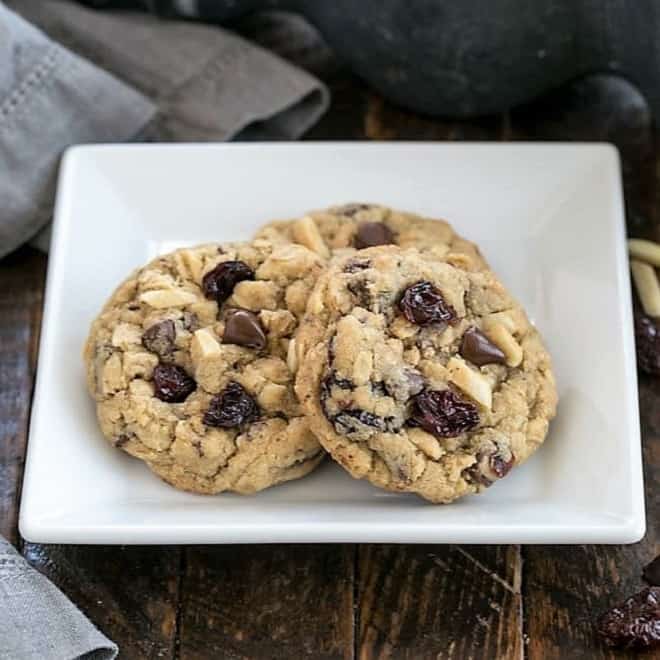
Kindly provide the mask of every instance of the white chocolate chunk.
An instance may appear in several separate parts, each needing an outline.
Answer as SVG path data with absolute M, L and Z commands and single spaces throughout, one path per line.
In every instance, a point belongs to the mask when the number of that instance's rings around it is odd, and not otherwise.
M 115 328 L 113 332 L 111 341 L 112 345 L 126 350 L 129 346 L 136 344 L 140 346 L 142 338 L 142 331 L 140 327 L 134 324 L 128 323 L 119 323 Z
M 330 257 L 330 253 L 327 246 L 320 234 L 316 225 L 310 216 L 304 216 L 293 224 L 292 229 L 292 233 L 294 240 L 315 252 L 326 259 Z
M 657 267 L 660 267 L 660 244 L 648 240 L 638 239 L 628 239 L 628 246 L 630 257 L 633 259 L 642 261 Z
M 101 375 L 102 393 L 108 395 L 117 392 L 125 388 L 126 382 L 124 377 L 121 357 L 119 353 L 113 353 L 105 362 L 102 368 Z
M 279 310 L 275 311 L 269 310 L 261 310 L 259 317 L 262 325 L 270 337 L 285 337 L 292 334 L 296 327 L 296 319 L 294 315 L 287 310 Z
M 286 408 L 288 401 L 288 388 L 284 385 L 273 383 L 267 383 L 260 392 L 258 396 L 258 401 L 261 407 L 267 411 L 271 412 L 284 410 Z
M 502 325 L 512 334 L 516 333 L 517 328 L 517 324 L 511 313 L 507 311 L 508 312 L 496 312 L 488 315 L 487 319 L 485 323 L 488 324 L 493 324 L 498 323 Z
M 191 356 L 194 364 L 198 364 L 199 361 L 219 356 L 222 351 L 221 347 L 214 333 L 208 327 L 195 331 L 191 344 Z
M 449 380 L 471 398 L 487 409 L 491 409 L 492 405 L 492 390 L 489 381 L 482 375 L 478 372 L 473 370 L 460 358 L 452 357 L 449 361 L 447 365 Z
M 317 254 L 310 250 L 305 246 L 293 243 L 275 246 L 272 253 L 256 271 L 256 275 L 257 279 L 266 279 L 280 280 L 287 277 L 292 278 L 298 277 L 303 273 L 311 269 L 316 265 L 320 268 L 322 263 Z
M 138 299 L 156 309 L 183 306 L 188 305 L 197 301 L 197 296 L 185 290 L 176 288 L 174 289 L 160 289 L 143 292 Z
M 201 284 L 202 277 L 203 263 L 200 254 L 194 250 L 181 250 L 174 253 L 173 257 L 179 271 L 184 277 Z
M 654 268 L 650 265 L 641 261 L 631 260 L 630 265 L 633 278 L 644 312 L 649 316 L 654 317 L 660 317 L 660 285 Z
M 485 333 L 490 340 L 504 353 L 507 366 L 512 367 L 516 367 L 520 365 L 523 359 L 523 349 L 506 327 L 500 323 L 487 320 L 485 324 Z

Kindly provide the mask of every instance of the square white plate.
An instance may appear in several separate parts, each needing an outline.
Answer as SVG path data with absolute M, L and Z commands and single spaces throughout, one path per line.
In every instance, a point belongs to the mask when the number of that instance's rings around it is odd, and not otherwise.
M 637 391 L 619 159 L 610 145 L 371 143 L 250 144 L 234 145 L 152 145 L 75 147 L 65 155 L 60 179 L 37 380 L 20 517 L 20 531 L 28 541 L 64 543 L 398 542 L 531 543 L 621 543 L 638 541 L 645 529 Z M 227 494 L 207 498 L 176 491 L 156 478 L 142 463 L 110 447 L 97 428 L 93 404 L 86 391 L 80 353 L 90 322 L 117 283 L 132 269 L 160 252 L 195 242 L 249 238 L 261 222 L 336 203 L 367 200 L 451 220 L 460 232 L 479 243 L 494 268 L 524 305 L 546 338 L 554 360 L 560 396 L 559 414 L 541 451 L 484 495 L 470 497 L 449 506 L 433 506 L 414 496 L 388 493 L 352 479 L 330 460 L 310 477 L 246 497 Z

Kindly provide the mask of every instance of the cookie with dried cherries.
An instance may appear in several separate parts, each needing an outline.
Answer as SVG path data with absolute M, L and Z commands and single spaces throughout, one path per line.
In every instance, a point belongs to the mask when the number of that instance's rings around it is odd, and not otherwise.
M 413 247 L 435 257 L 469 270 L 487 269 L 487 264 L 476 245 L 458 235 L 448 221 L 424 217 L 413 213 L 400 211 L 376 204 L 352 203 L 311 212 L 300 218 L 271 222 L 260 229 L 256 236 L 274 240 L 285 240 L 302 244 L 326 259 L 375 246 L 392 244 L 404 248 Z
M 300 245 L 256 240 L 250 243 L 212 244 L 183 249 L 159 257 L 136 271 L 118 287 L 92 325 L 84 352 L 89 389 L 95 400 L 100 428 L 113 445 L 146 462 L 153 471 L 175 487 L 201 493 L 215 493 L 228 490 L 247 494 L 309 473 L 325 456 L 300 408 L 293 387 L 296 366 L 292 340 L 312 288 L 325 264 L 315 253 Z
M 471 271 L 434 259 L 416 250 L 381 245 L 335 259 L 315 287 L 296 338 L 296 352 L 303 357 L 296 377 L 296 392 L 324 448 L 356 478 L 364 478 L 388 490 L 415 493 L 433 502 L 448 502 L 471 493 L 480 492 L 528 458 L 544 441 L 557 401 L 550 359 L 539 334 L 521 308 L 489 270 Z

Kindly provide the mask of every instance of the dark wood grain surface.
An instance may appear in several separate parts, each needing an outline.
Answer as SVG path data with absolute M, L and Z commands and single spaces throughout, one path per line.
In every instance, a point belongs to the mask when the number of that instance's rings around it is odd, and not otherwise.
M 598 613 L 641 586 L 641 567 L 660 551 L 660 380 L 639 378 L 645 465 L 648 531 L 643 542 L 628 546 L 482 546 L 308 545 L 201 547 L 95 547 L 22 544 L 16 524 L 43 295 L 46 257 L 27 247 L 0 261 L 0 532 L 17 544 L 31 563 L 57 583 L 92 620 L 122 648 L 122 658 L 385 658 L 518 659 L 626 658 L 632 655 L 606 650 L 594 636 L 593 623 Z M 453 122 L 417 116 L 389 105 L 343 69 L 310 28 L 296 19 L 267 14 L 241 22 L 236 28 L 325 79 L 333 91 L 333 105 L 308 139 L 531 140 L 607 140 L 616 143 L 622 154 L 629 234 L 660 239 L 660 145 L 644 100 L 630 83 L 615 78 L 596 76 L 570 84 L 530 105 L 505 114 L 467 122 Z

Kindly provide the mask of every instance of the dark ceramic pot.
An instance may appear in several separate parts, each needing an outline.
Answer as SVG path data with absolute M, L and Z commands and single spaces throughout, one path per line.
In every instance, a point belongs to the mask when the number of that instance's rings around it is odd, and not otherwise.
M 461 117 L 499 112 L 529 100 L 572 79 L 593 72 L 617 72 L 640 87 L 654 112 L 660 110 L 660 5 L 659 0 L 196 0 L 197 10 L 207 18 L 223 22 L 259 9 L 276 8 L 300 12 L 319 29 L 329 44 L 353 71 L 394 102 L 426 114 Z M 172 6 L 171 0 L 148 0 L 151 6 Z

